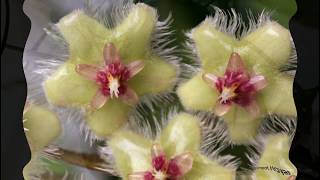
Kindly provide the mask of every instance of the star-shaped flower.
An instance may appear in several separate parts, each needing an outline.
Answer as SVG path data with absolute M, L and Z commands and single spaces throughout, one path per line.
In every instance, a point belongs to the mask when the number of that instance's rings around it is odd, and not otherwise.
M 112 28 L 108 28 L 80 10 L 75 11 L 61 19 L 56 25 L 69 46 L 69 55 L 68 60 L 45 81 L 44 88 L 48 101 L 56 105 L 68 107 L 85 107 L 88 109 L 86 113 L 86 123 L 97 136 L 103 137 L 108 136 L 117 129 L 121 127 L 127 120 L 129 112 L 134 104 L 138 102 L 139 97 L 146 95 L 158 95 L 168 91 L 175 85 L 177 74 L 177 68 L 172 64 L 167 62 L 156 54 L 154 52 L 151 47 L 151 41 L 156 29 L 157 19 L 156 10 L 144 4 L 139 3 L 132 6 L 127 15 L 118 25 Z
M 257 130 L 260 125 L 262 119 L 268 114 L 276 114 L 288 116 L 296 116 L 296 111 L 293 99 L 292 89 L 293 83 L 293 77 L 280 71 L 281 68 L 287 64 L 292 50 L 291 39 L 289 31 L 277 23 L 269 20 L 260 23 L 261 25 L 255 30 L 239 39 L 222 31 L 223 28 L 219 22 L 223 19 L 222 14 L 218 14 L 213 18 L 209 18 L 191 31 L 190 36 L 195 45 L 195 48 L 201 65 L 202 71 L 197 74 L 189 80 L 179 86 L 177 92 L 180 99 L 185 108 L 190 110 L 213 111 L 222 117 L 227 124 L 231 139 L 236 143 L 245 143 L 256 136 Z
M 115 158 L 116 166 L 117 170 L 123 179 L 136 180 L 175 180 L 184 179 L 188 180 L 199 179 L 216 179 L 233 180 L 235 177 L 235 171 L 231 169 L 224 167 L 200 154 L 201 133 L 198 119 L 188 114 L 182 113 L 174 117 L 163 131 L 161 135 L 154 141 L 148 139 L 134 133 L 126 131 L 120 131 L 114 134 L 108 143 Z

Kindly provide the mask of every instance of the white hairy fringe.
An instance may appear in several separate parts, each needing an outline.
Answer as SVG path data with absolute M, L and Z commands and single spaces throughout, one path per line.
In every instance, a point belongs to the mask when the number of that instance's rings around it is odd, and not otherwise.
M 293 140 L 296 129 L 297 124 L 297 120 L 296 117 L 284 116 L 277 115 L 273 114 L 269 114 L 264 120 L 261 125 L 256 139 L 252 144 L 252 148 L 251 146 L 248 150 L 250 151 L 246 154 L 246 156 L 250 162 L 250 166 L 246 173 L 248 173 L 252 172 L 257 166 L 263 152 L 264 152 L 265 146 L 267 140 L 270 135 L 281 134 L 288 136 L 289 136 L 290 143 L 291 145 L 292 139 Z
M 209 23 L 219 31 L 228 34 L 229 36 L 239 40 L 251 33 L 255 31 L 260 27 L 268 23 L 272 22 L 271 17 L 271 12 L 262 11 L 259 16 L 255 17 L 251 11 L 247 11 L 248 23 L 245 22 L 240 14 L 238 14 L 233 8 L 229 11 L 224 11 L 217 7 L 213 7 L 215 12 L 213 16 L 209 16 L 201 23 Z M 197 47 L 193 39 L 192 34 L 193 29 L 189 32 L 185 33 L 187 39 L 185 43 L 185 52 L 184 50 L 185 57 L 193 61 L 189 70 L 193 75 L 197 73 L 202 71 L 201 66 L 201 61 L 198 54 Z M 295 46 L 292 40 L 292 45 L 291 54 L 288 60 L 288 62 L 285 66 L 280 68 L 280 71 L 287 73 L 294 76 L 297 66 L 297 58 Z
M 226 167 L 233 169 L 237 169 L 240 164 L 239 160 L 235 157 L 230 155 L 223 155 L 219 154 L 228 147 L 232 146 L 232 142 L 229 137 L 227 127 L 223 120 L 221 118 L 210 112 L 204 112 L 196 111 L 191 113 L 200 120 L 200 124 L 202 135 L 202 139 L 200 147 L 202 154 L 211 159 Z
M 38 97 L 45 98 L 42 83 L 60 67 L 68 58 L 68 44 L 63 37 L 56 26 L 57 25 L 50 25 L 45 31 L 55 41 L 58 46 L 57 48 L 64 53 L 57 54 L 53 57 L 41 56 L 35 59 L 31 63 L 35 65 L 31 68 L 24 70 L 26 71 L 34 73 L 34 79 L 30 77 L 27 85 L 34 88 L 28 88 L 28 93 L 33 97 Z M 170 27 L 172 20 L 170 15 L 168 18 L 163 21 L 158 21 L 155 28 L 152 38 L 152 50 L 154 54 L 162 58 L 176 67 L 178 72 L 177 75 L 177 81 L 172 83 L 176 85 L 179 80 L 180 74 L 180 69 L 181 59 L 175 55 L 177 52 L 177 48 L 171 45 L 173 42 L 171 37 L 173 33 L 170 31 Z M 135 5 L 131 0 L 126 0 L 114 1 L 110 6 L 106 6 L 105 0 L 98 7 L 95 3 L 90 3 L 90 0 L 86 0 L 87 7 L 84 10 L 88 15 L 96 19 L 108 28 L 112 28 L 121 22 Z M 71 122 L 74 124 L 78 124 L 80 129 L 83 133 L 84 139 L 88 140 L 91 146 L 97 141 L 103 140 L 102 139 L 94 135 L 88 127 L 85 122 L 82 109 L 55 107 L 55 111 L 59 113 L 60 117 L 63 119 L 68 118 L 67 122 Z M 143 106 L 150 106 L 151 110 L 155 104 L 161 105 L 164 101 L 168 102 L 172 102 L 176 99 L 173 94 L 174 87 L 167 92 L 157 95 L 147 95 L 141 98 L 141 102 L 133 113 L 136 117 L 140 116 L 142 118 L 143 116 L 139 114 Z
M 81 132 L 81 136 L 78 138 L 80 138 L 85 142 L 86 142 L 92 147 L 95 143 L 104 141 L 104 139 L 95 135 L 90 129 L 87 125 L 85 118 L 85 110 L 80 108 L 66 108 L 56 107 L 55 110 L 64 121 L 66 122 L 67 126 L 71 124 L 71 125 L 79 127 L 79 131 Z
M 280 71 L 294 77 L 296 73 L 298 62 L 297 60 L 298 56 L 297 58 L 297 53 L 295 45 L 293 40 L 291 37 L 291 51 L 289 59 L 287 64 L 285 64 L 282 68 L 281 66 Z
M 161 104 L 165 107 L 169 107 L 167 106 L 171 107 L 167 109 L 155 109 L 155 107 L 153 103 L 149 105 L 140 104 L 137 108 L 138 113 L 136 113 L 132 116 L 131 116 L 129 120 L 129 124 L 128 128 L 141 135 L 147 138 L 154 140 L 161 135 L 162 131 L 166 127 L 168 123 L 174 116 L 178 114 L 180 110 L 178 106 L 171 105 L 167 104 Z

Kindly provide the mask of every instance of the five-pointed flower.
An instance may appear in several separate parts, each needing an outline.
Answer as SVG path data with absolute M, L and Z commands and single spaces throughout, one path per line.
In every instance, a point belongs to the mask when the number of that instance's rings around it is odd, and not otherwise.
M 230 168 L 225 167 L 212 160 L 209 159 L 200 153 L 201 133 L 199 122 L 199 119 L 191 115 L 183 113 L 177 115 L 170 121 L 168 125 L 154 141 L 129 131 L 122 130 L 115 133 L 107 143 L 111 147 L 112 153 L 115 159 L 116 169 L 123 179 L 136 180 L 177 180 L 184 179 L 188 180 L 201 179 L 214 179 L 233 180 L 235 177 L 235 170 Z
M 86 123 L 95 135 L 102 137 L 108 136 L 121 127 L 127 121 L 129 112 L 132 110 L 132 106 L 138 102 L 138 97 L 146 95 L 158 95 L 170 91 L 176 82 L 177 72 L 176 66 L 168 62 L 155 53 L 152 48 L 152 38 L 157 27 L 157 15 L 156 10 L 144 4 L 132 4 L 131 9 L 124 8 L 123 11 L 128 11 L 128 15 L 120 22 L 118 22 L 116 26 L 108 27 L 86 14 L 81 10 L 77 10 L 62 18 L 56 25 L 64 39 L 68 43 L 69 53 L 68 60 L 64 63 L 51 75 L 47 79 L 44 83 L 44 88 L 48 101 L 55 105 L 67 107 L 75 107 L 86 108 Z
M 228 127 L 228 132 L 230 137 L 234 143 L 246 143 L 251 139 L 255 137 L 262 119 L 268 114 L 276 114 L 284 116 L 296 116 L 296 111 L 292 91 L 293 81 L 294 77 L 280 71 L 288 62 L 292 49 L 290 32 L 276 22 L 269 20 L 260 21 L 259 27 L 238 39 L 235 35 L 223 30 L 228 31 L 232 27 L 223 27 L 219 22 L 226 18 L 222 13 L 218 13 L 214 18 L 209 18 L 191 31 L 190 37 L 194 44 L 202 70 L 189 80 L 179 86 L 177 92 L 180 99 L 185 108 L 189 110 L 204 111 L 211 111 L 215 112 L 224 119 Z

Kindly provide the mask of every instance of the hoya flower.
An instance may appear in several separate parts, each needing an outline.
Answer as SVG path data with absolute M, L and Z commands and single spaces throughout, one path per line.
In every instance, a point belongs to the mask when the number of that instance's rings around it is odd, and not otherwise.
M 188 114 L 183 113 L 177 115 L 172 119 L 159 137 L 154 140 L 151 140 L 129 131 L 120 131 L 114 134 L 108 143 L 111 148 L 113 156 L 114 156 L 117 170 L 123 179 L 136 180 L 157 180 L 180 179 L 192 180 L 197 179 L 216 179 L 233 180 L 235 177 L 235 170 L 223 166 L 214 161 L 209 159 L 200 153 L 201 133 L 198 119 Z
M 271 21 L 267 15 L 262 14 L 255 24 L 253 20 L 248 29 L 244 28 L 243 33 L 239 35 L 239 26 L 242 22 L 236 14 L 230 19 L 230 23 L 224 23 L 228 18 L 225 13 L 216 8 L 216 13 L 214 17 L 209 17 L 197 27 L 193 29 L 189 35 L 192 46 L 198 59 L 201 69 L 190 79 L 179 86 L 177 92 L 180 99 L 184 107 L 189 110 L 198 111 L 207 111 L 214 112 L 226 122 L 228 129 L 229 136 L 234 143 L 246 143 L 255 137 L 262 120 L 269 114 L 276 114 L 284 116 L 296 116 L 296 111 L 292 94 L 293 76 L 281 71 L 290 63 L 289 61 L 294 50 L 292 46 L 290 32 L 275 21 Z
M 117 20 L 115 24 L 111 25 L 105 19 L 106 16 L 100 17 L 103 12 L 96 16 L 90 16 L 82 10 L 77 10 L 62 18 L 56 25 L 59 32 L 68 45 L 68 59 L 56 70 L 48 77 L 44 83 L 44 88 L 48 101 L 55 105 L 63 107 L 74 107 L 86 109 L 85 118 L 88 126 L 96 136 L 101 137 L 109 136 L 113 132 L 123 126 L 127 121 L 129 113 L 140 100 L 142 96 L 149 97 L 160 95 L 170 91 L 175 84 L 178 70 L 175 65 L 158 54 L 153 43 L 156 37 L 164 37 L 164 34 L 157 34 L 159 29 L 163 31 L 168 28 L 166 23 L 158 22 L 156 10 L 144 4 L 128 4 L 118 7 L 116 11 L 112 11 L 111 17 L 113 21 Z

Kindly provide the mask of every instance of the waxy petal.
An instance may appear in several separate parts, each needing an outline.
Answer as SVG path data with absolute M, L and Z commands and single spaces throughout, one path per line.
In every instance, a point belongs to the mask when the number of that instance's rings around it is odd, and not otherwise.
M 164 61 L 163 59 L 156 57 L 152 57 L 152 59 L 147 60 L 143 61 L 145 62 L 145 66 L 144 67 L 139 73 L 129 80 L 128 85 L 130 87 L 135 90 L 136 93 L 140 96 L 147 94 L 153 95 L 168 91 L 169 90 L 173 87 L 176 81 L 177 75 L 177 70 L 175 66 L 169 63 Z
M 53 74 L 44 82 L 44 90 L 49 102 L 56 105 L 65 106 L 85 106 L 89 104 L 98 89 L 98 87 L 94 81 L 90 81 L 78 74 L 75 70 L 75 65 L 70 63 L 65 63 Z
M 215 89 L 216 89 L 216 84 L 218 81 L 218 77 L 215 75 L 211 73 L 204 73 L 202 77 L 204 81 L 208 83 L 209 85 Z
M 268 77 L 270 76 L 274 76 L 274 71 L 278 71 L 279 68 L 288 62 L 292 48 L 291 41 L 291 36 L 289 31 L 276 22 L 270 22 L 259 28 L 245 37 L 241 40 L 239 45 L 240 47 L 240 52 L 243 48 L 243 56 L 248 64 L 255 66 L 256 73 L 261 73 Z
M 204 71 L 213 73 L 220 76 L 223 75 L 226 66 L 229 58 L 234 48 L 233 46 L 236 44 L 236 40 L 232 37 L 216 29 L 216 27 L 212 24 L 210 20 L 206 20 L 194 29 L 192 31 L 192 38 L 195 42 L 196 47 L 198 52 L 200 61 Z M 214 52 L 213 54 L 213 50 L 215 50 Z
M 273 135 L 269 135 L 268 137 L 265 137 L 265 146 L 260 159 L 258 162 L 257 167 L 266 167 L 270 166 L 270 162 L 273 165 L 271 166 L 283 169 L 289 172 L 291 174 L 284 175 L 281 173 L 275 173 L 261 169 L 256 170 L 256 177 L 260 179 L 270 179 L 271 176 L 274 179 L 287 179 L 283 177 L 289 177 L 292 175 L 297 175 L 297 170 L 295 166 L 293 165 L 288 156 L 290 148 L 291 142 L 291 137 L 285 134 L 277 134 Z
M 76 10 L 61 19 L 57 24 L 59 30 L 68 44 L 70 61 L 77 64 L 99 64 L 103 63 L 103 48 L 105 44 L 105 40 L 111 35 L 111 31 L 107 29 L 104 25 L 100 23 L 95 19 L 88 16 L 82 11 Z
M 129 175 L 128 180 L 154 180 L 154 178 L 151 172 L 149 171 L 145 171 L 147 172 L 135 172 Z
M 259 91 L 263 89 L 267 86 L 267 82 L 264 76 L 260 75 L 258 75 L 251 77 L 251 78 L 249 82 L 249 84 L 250 84 L 254 85 L 255 91 Z
M 120 56 L 118 52 L 118 51 L 113 43 L 107 43 L 104 48 L 104 49 L 103 53 L 105 62 L 106 66 L 108 64 L 119 62 L 121 61 Z
M 85 77 L 90 80 L 94 81 L 96 80 L 98 71 L 100 70 L 99 67 L 93 65 L 85 64 L 80 64 L 76 66 L 75 71 L 79 74 Z
M 249 114 L 247 110 L 237 105 L 233 105 L 226 115 L 225 113 L 222 117 L 226 123 L 228 128 L 228 132 L 230 137 L 234 143 L 239 144 L 245 144 L 249 142 L 249 140 L 253 139 L 256 137 L 262 118 L 258 118 Z
M 171 163 L 175 163 L 179 169 L 179 175 L 177 176 L 183 176 L 192 169 L 193 165 L 193 163 L 194 159 L 192 154 L 187 152 L 176 156 L 171 160 Z M 169 173 L 170 171 L 170 169 L 168 169 Z M 171 173 L 171 175 L 175 175 L 173 174 Z M 170 168 L 170 166 L 168 167 Z
M 297 115 L 297 113 L 293 96 L 293 83 L 294 79 L 292 76 L 284 75 L 277 75 L 276 77 L 272 78 L 268 84 L 268 86 L 261 91 L 262 92 L 257 94 L 258 101 L 264 113 L 275 113 L 280 115 L 295 116 Z
M 60 122 L 55 113 L 44 107 L 32 104 L 29 104 L 28 110 L 24 113 L 23 117 L 24 121 L 23 124 L 24 128 L 28 129 L 28 131 L 25 131 L 26 136 L 30 147 L 32 152 L 37 152 L 41 151 L 44 147 L 48 145 L 56 139 L 60 134 L 61 130 L 61 126 Z
M 131 107 L 124 103 L 116 99 L 109 99 L 104 105 L 104 106 L 100 108 L 93 111 L 88 111 L 86 114 L 86 120 L 87 124 L 90 128 L 95 134 L 97 136 L 104 138 L 108 137 L 113 133 L 118 130 L 127 122 L 128 118 L 128 114 L 131 108 Z
M 244 107 L 249 114 L 254 117 L 259 117 L 259 116 L 261 113 L 259 105 L 257 101 L 255 100 L 251 100 L 250 104 L 249 104 L 245 106 Z
M 91 107 L 95 109 L 99 109 L 108 101 L 109 97 L 105 96 L 101 91 L 102 90 L 98 90 L 93 98 L 91 102 Z
M 213 88 L 206 83 L 202 78 L 202 74 L 197 74 L 197 75 L 188 81 L 180 85 L 177 91 L 177 93 L 181 102 L 186 109 L 211 111 L 218 99 L 219 93 L 215 88 Z
M 121 95 L 120 97 L 123 102 L 131 106 L 135 106 L 139 101 L 139 97 L 138 96 L 135 92 L 134 90 L 129 87 L 126 87 L 126 91 L 125 94 Z
M 144 137 L 128 131 L 124 130 L 115 133 L 111 138 L 108 144 L 111 148 L 116 161 L 116 167 L 120 175 L 125 179 L 130 174 L 137 172 L 145 172 L 152 169 L 151 158 L 150 150 L 152 145 L 152 142 Z
M 148 53 L 150 49 L 151 37 L 154 31 L 156 25 L 157 19 L 157 14 L 155 9 L 142 3 L 137 3 L 129 10 L 128 16 L 124 18 L 122 22 L 114 29 L 116 33 L 113 41 L 116 46 L 119 50 L 122 59 L 127 63 L 133 60 L 142 58 Z
M 162 133 L 160 139 L 160 143 L 161 147 L 165 150 L 167 157 L 171 157 L 187 152 L 194 152 L 199 150 L 201 136 L 200 138 L 200 127 L 199 122 L 197 118 L 191 115 L 185 113 L 181 113 L 173 118 L 169 123 Z
M 238 53 L 233 52 L 230 56 L 228 64 L 226 70 L 227 74 L 228 72 L 233 73 L 244 73 L 244 74 L 248 75 L 248 73 L 246 69 L 246 67 L 243 61 Z
M 217 116 L 222 116 L 228 112 L 231 108 L 231 107 L 235 105 L 235 104 L 230 103 L 232 102 L 224 104 L 223 104 L 219 102 L 217 102 L 214 108 L 214 111 Z
M 126 65 L 129 71 L 129 78 L 128 76 L 129 80 L 131 78 L 140 72 L 144 67 L 144 62 L 142 61 L 134 61 Z
M 201 155 L 197 155 L 193 157 L 194 159 L 193 163 L 192 168 L 186 175 L 186 179 L 191 180 L 197 179 L 206 180 L 212 180 L 210 179 L 219 180 L 235 180 L 236 172 L 234 169 L 225 167 L 221 165 L 217 162 L 212 160 L 209 160 L 208 158 Z

